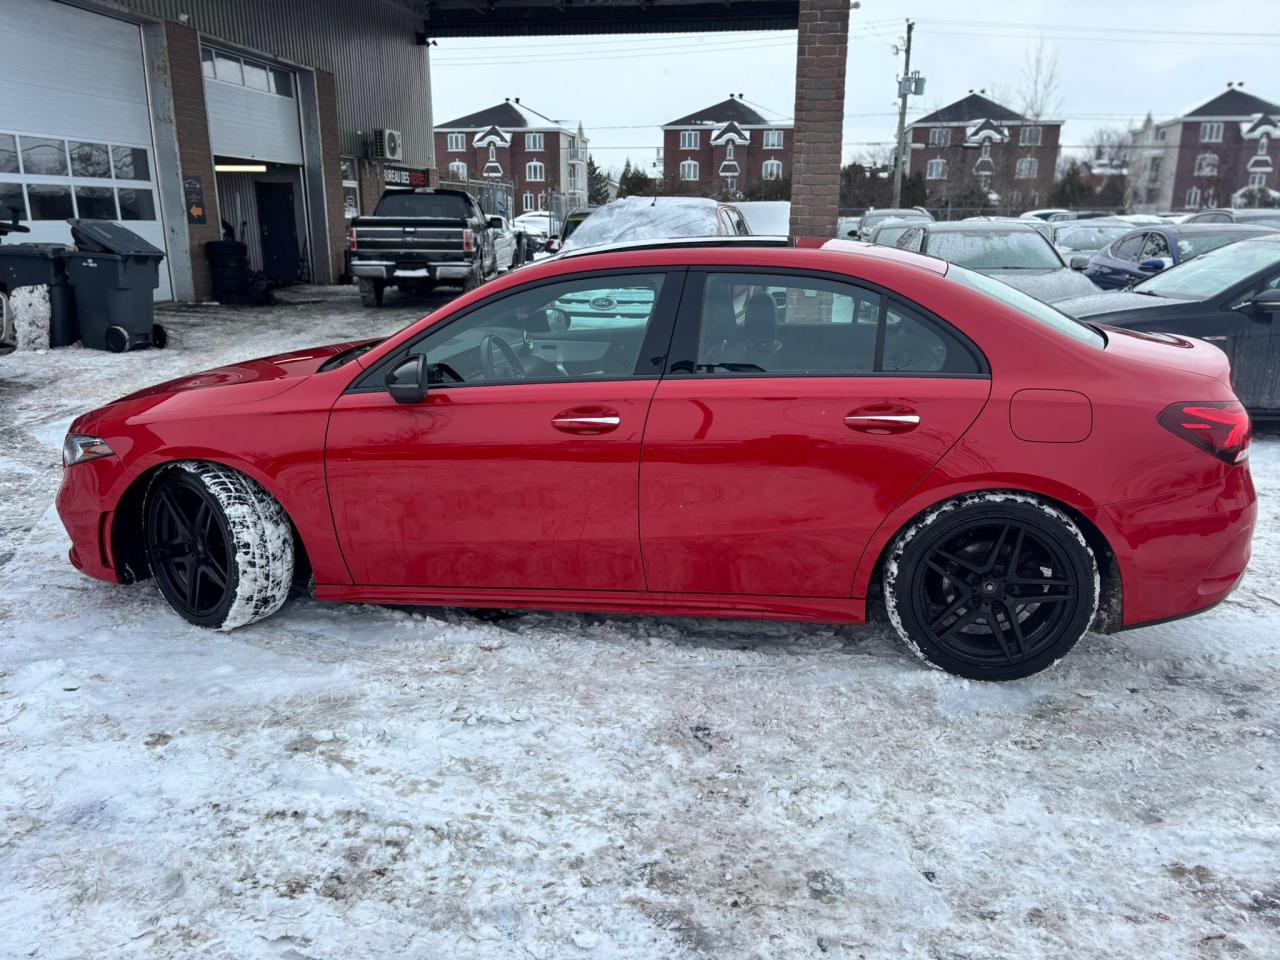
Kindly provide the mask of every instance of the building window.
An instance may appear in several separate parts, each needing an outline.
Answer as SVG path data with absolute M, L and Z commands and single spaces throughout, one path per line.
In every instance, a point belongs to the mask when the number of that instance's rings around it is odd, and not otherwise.
M 763 133 L 763 147 L 766 149 L 779 149 L 783 148 L 784 142 L 784 134 L 782 130 L 765 130 Z
M 929 146 L 949 146 L 951 141 L 951 129 L 943 127 L 930 128 L 929 135 Z
M 1025 157 L 1017 159 L 1015 170 L 1015 179 L 1034 179 L 1038 174 L 1038 159 L 1033 157 Z
M 981 150 L 981 157 L 984 159 L 991 159 L 991 144 L 990 140 L 986 140 L 982 143 Z
M 946 179 L 947 173 L 947 164 L 944 159 L 936 158 L 928 161 L 926 168 L 926 179 L 933 180 L 939 180 Z
M 466 135 L 463 133 L 449 133 L 447 136 L 447 150 L 451 152 L 461 152 L 466 150 Z
M 530 191 L 523 194 L 522 203 L 522 209 L 525 211 L 530 211 L 534 209 L 534 196 Z
M 980 189 L 985 192 L 990 190 L 992 175 L 991 173 L 980 173 L 978 177 Z
M 1200 141 L 1205 143 L 1210 142 L 1219 142 L 1223 141 L 1224 125 L 1222 121 L 1213 121 L 1211 122 L 1202 122 L 1200 126 Z
M 1265 187 L 1266 175 L 1265 173 L 1251 173 L 1249 177 L 1249 187 L 1254 188 L 1261 188 Z
M 543 163 L 539 161 L 530 161 L 526 166 L 526 171 L 525 180 L 532 182 L 540 182 L 545 180 L 545 167 Z
M 546 209 L 547 203 L 547 194 L 541 191 L 538 195 L 538 209 Z
M 762 175 L 764 180 L 772 180 L 781 179 L 783 174 L 783 166 L 780 160 L 769 160 L 764 162 L 762 169 Z
M 1269 137 L 1266 133 L 1260 136 L 1257 154 L 1261 155 L 1265 155 L 1268 153 L 1269 145 Z
M 235 84 L 266 93 L 292 98 L 294 88 L 292 73 L 251 59 L 208 47 L 202 47 L 201 52 L 203 74 L 205 78 Z
M 1193 186 L 1187 190 L 1185 197 L 1185 205 L 1189 208 L 1199 208 L 1201 204 L 1201 191 L 1199 187 Z
M 525 133 L 525 149 L 529 151 L 542 151 L 544 148 L 544 133 Z
M 735 146 L 733 142 L 726 143 L 726 147 L 725 160 L 735 160 Z
M 680 148 L 684 150 L 695 150 L 699 148 L 700 144 L 700 132 L 693 130 L 684 130 L 680 132 Z
M 1032 208 L 1038 208 L 1041 203 L 1039 191 L 1032 191 L 1030 198 L 1030 204 Z
M 1218 156 L 1214 153 L 1203 153 L 1196 157 L 1194 172 L 1193 176 L 1212 177 L 1218 176 Z
M 723 179 L 724 191 L 731 193 L 736 192 L 737 188 L 737 177 L 725 177 Z
M 464 182 L 468 179 L 466 163 L 459 161 L 454 161 L 448 164 L 448 169 L 451 175 L 458 180 Z
M 679 176 L 681 180 L 688 181 L 695 181 L 699 179 L 699 165 L 697 161 L 691 160 L 684 160 L 679 165 Z
M 1042 142 L 1042 127 L 1038 126 L 1023 126 L 1020 131 L 1019 144 L 1025 146 L 1039 146 Z
M 1158 156 L 1149 159 L 1148 164 L 1148 179 L 1155 179 L 1159 177 L 1162 165 L 1162 158 Z

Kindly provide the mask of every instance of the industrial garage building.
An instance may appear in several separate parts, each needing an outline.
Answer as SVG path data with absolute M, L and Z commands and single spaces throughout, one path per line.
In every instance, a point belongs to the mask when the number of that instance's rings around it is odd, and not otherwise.
M 70 242 L 67 218 L 118 219 L 166 252 L 157 298 L 206 299 L 212 286 L 203 244 L 229 235 L 248 244 L 252 266 L 278 281 L 332 282 L 341 274 L 348 218 L 371 209 L 386 183 L 410 187 L 429 183 L 434 163 L 431 130 L 429 67 L 421 11 L 396 0 L 271 0 L 123 0 L 73 3 L 54 0 L 2 0 L 5 50 L 0 57 L 0 216 L 25 221 L 35 242 Z

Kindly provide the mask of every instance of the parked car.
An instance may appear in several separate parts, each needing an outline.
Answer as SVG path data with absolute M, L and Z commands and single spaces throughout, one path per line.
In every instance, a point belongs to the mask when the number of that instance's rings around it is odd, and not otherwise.
M 836 237 L 847 239 L 858 239 L 862 217 L 838 217 L 837 222 Z
M 632 196 L 613 201 L 597 209 L 559 248 L 564 252 L 598 245 L 631 241 L 693 237 L 750 235 L 749 228 L 743 215 L 735 206 L 708 199 L 685 197 L 648 197 Z
M 1099 218 L 1082 221 L 1033 221 L 1032 226 L 1041 231 L 1071 266 L 1073 257 L 1087 257 L 1107 247 L 1116 239 L 1132 230 L 1133 226 L 1123 221 L 1113 219 Z
M 1023 212 L 1020 216 L 1021 218 L 1038 219 L 1047 221 L 1052 217 L 1056 215 L 1068 214 L 1072 212 L 1065 208 L 1042 208 Z
M 1280 227 L 1280 208 L 1222 208 L 1199 211 L 1186 218 L 1185 223 L 1220 223 L 1255 224 Z
M 1218 247 L 1134 285 L 1129 291 L 1101 293 L 1055 304 L 1059 309 L 1078 318 L 1145 333 L 1198 337 L 1222 348 L 1230 359 L 1232 380 L 1236 393 L 1255 418 L 1280 419 L 1280 332 L 1276 329 L 1280 311 L 1280 233 L 1268 233 Z
M 1273 232 L 1275 227 L 1190 222 L 1183 224 L 1165 224 L 1133 229 L 1112 241 L 1108 247 L 1086 258 L 1079 254 L 1071 259 L 1072 269 L 1079 269 L 1096 285 L 1104 289 L 1120 289 L 1195 256 L 1245 238 Z
M 898 247 L 931 255 L 999 279 L 1047 303 L 1093 291 L 1094 286 L 1079 274 L 1071 270 L 1051 243 L 1032 225 L 1012 221 L 956 221 L 913 225 L 897 242 Z
M 1117 215 L 1115 211 L 1102 209 L 1086 209 L 1082 210 L 1056 211 L 1048 215 L 1045 219 L 1055 222 L 1106 218 L 1113 218 Z
M 866 241 L 875 244 L 889 246 L 895 246 L 905 232 L 922 221 L 896 218 L 890 218 L 881 221 L 872 229 Z
M 759 236 L 789 236 L 791 232 L 790 225 L 790 217 L 791 205 L 790 201 L 740 201 L 735 204 L 746 220 L 751 234 Z
M 892 219 L 922 222 L 933 222 L 935 218 L 926 209 L 918 208 L 885 208 L 868 210 L 862 217 L 858 227 L 858 235 L 855 239 L 869 240 L 873 229 L 887 219 Z
M 594 206 L 589 206 L 572 210 L 565 218 L 564 224 L 560 233 L 560 239 L 561 243 L 569 238 L 577 229 L 598 207 Z
M 882 596 L 892 626 L 920 658 L 961 676 L 989 680 L 1022 678 L 1058 661 L 1089 628 L 1105 632 L 1196 613 L 1226 597 L 1244 572 L 1257 507 L 1248 469 L 1249 422 L 1229 386 L 1226 356 L 1199 340 L 1095 330 L 990 277 L 927 256 L 833 239 L 815 250 L 746 237 L 566 254 L 500 277 L 385 339 L 289 353 L 170 381 L 77 417 L 66 440 L 58 510 L 71 539 L 70 562 L 89 576 L 115 583 L 154 577 L 161 594 L 189 623 L 227 630 L 276 613 L 296 581 L 313 583 L 319 600 L 864 623 L 873 590 Z M 602 308 L 590 329 L 549 330 L 549 305 L 627 288 L 651 307 L 642 315 Z M 1169 272 L 1164 281 L 1205 262 L 1206 257 Z
M 486 217 L 473 197 L 461 190 L 429 189 L 425 190 L 385 192 L 372 215 L 355 218 L 351 223 L 349 244 L 351 273 L 358 281 L 362 303 L 367 307 L 382 306 L 385 289 L 390 285 L 425 293 L 440 281 L 460 282 L 467 291 L 497 273 L 498 265 L 493 234 L 500 229 L 497 218 Z
M 512 269 L 523 263 L 525 259 L 518 236 L 507 217 L 491 216 L 489 220 L 495 249 L 496 262 L 500 270 Z

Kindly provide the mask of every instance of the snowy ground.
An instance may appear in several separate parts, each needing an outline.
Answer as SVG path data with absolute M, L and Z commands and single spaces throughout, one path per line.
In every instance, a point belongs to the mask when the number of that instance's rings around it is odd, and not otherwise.
M 0 957 L 79 958 L 742 958 L 1276 958 L 1280 948 L 1280 438 L 1258 441 L 1252 463 L 1264 501 L 1249 579 L 1228 602 L 1204 617 L 1107 638 L 1090 635 L 1059 667 L 1030 681 L 998 686 L 966 683 L 917 666 L 884 631 L 536 614 L 481 618 L 463 611 L 403 611 L 294 602 L 272 620 L 224 636 L 192 629 L 170 614 L 150 584 L 116 588 L 82 578 L 66 564 L 64 535 L 51 508 L 61 433 L 73 413 L 146 383 L 236 357 L 387 330 L 423 311 L 401 299 L 384 312 L 361 311 L 346 291 L 337 302 L 253 311 L 191 311 L 172 317 L 173 349 L 120 357 L 77 350 L 0 358 L 3 583 L 0 624 Z

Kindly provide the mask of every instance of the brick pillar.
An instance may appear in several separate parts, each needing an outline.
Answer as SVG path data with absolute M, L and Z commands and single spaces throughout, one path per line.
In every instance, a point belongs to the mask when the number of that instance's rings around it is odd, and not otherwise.
M 194 298 L 207 301 L 212 295 L 212 278 L 204 243 L 222 239 L 213 160 L 209 139 L 199 41 L 195 30 L 172 21 L 165 21 L 164 25 L 179 161 L 183 177 L 197 176 L 202 180 L 206 220 L 206 224 L 186 224 L 189 238 Z M 169 224 L 171 229 L 177 228 L 178 224 Z
M 790 232 L 797 238 L 829 239 L 835 236 L 838 212 L 849 14 L 849 0 L 799 0 L 799 11 Z
M 341 147 L 334 75 L 327 71 L 315 70 L 319 120 L 323 157 L 325 212 L 329 228 L 331 276 L 337 278 L 344 273 L 344 253 L 348 240 L 344 207 L 341 168 Z

